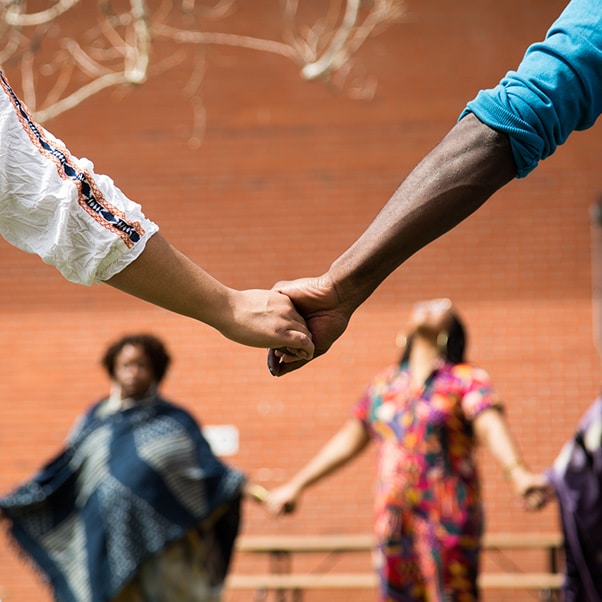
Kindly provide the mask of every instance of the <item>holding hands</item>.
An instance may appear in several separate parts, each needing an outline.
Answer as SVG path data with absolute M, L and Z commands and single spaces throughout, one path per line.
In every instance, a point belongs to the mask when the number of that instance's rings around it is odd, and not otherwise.
M 522 509 L 532 512 L 542 510 L 555 496 L 554 490 L 544 473 L 534 473 L 522 465 L 517 467 L 512 471 L 511 478 L 514 491 L 521 501 Z M 262 501 L 267 512 L 275 517 L 291 514 L 296 511 L 303 488 L 296 485 L 292 479 L 284 484 L 266 491 Z
M 313 344 L 315 348 L 313 359 L 327 352 L 330 347 L 345 331 L 352 313 L 353 309 L 345 307 L 330 277 L 326 274 L 322 276 L 313 278 L 303 278 L 292 281 L 281 281 L 274 286 L 273 290 L 286 295 L 292 302 L 299 313 L 303 316 L 311 334 Z M 302 367 L 311 360 L 313 356 L 303 357 L 291 347 L 284 346 L 279 348 L 271 348 L 268 354 L 268 367 L 273 376 L 281 376 Z
M 299 488 L 289 481 L 283 485 L 276 487 L 268 492 L 267 498 L 265 504 L 265 508 L 267 512 L 274 516 L 280 516 L 295 512 L 300 496 L 301 492 Z
M 306 361 L 312 358 L 314 351 L 311 334 L 304 320 L 288 297 L 273 290 L 239 290 L 228 287 L 213 277 L 170 244 L 161 234 L 157 232 L 147 243 L 143 253 L 124 269 L 106 282 L 112 286 L 159 306 L 205 323 L 214 328 L 227 338 L 244 345 L 255 347 L 287 349 L 289 357 Z
M 528 511 L 538 511 L 544 508 L 555 496 L 554 490 L 544 473 L 534 473 L 522 465 L 517 465 L 509 475 L 512 481 L 513 487 L 516 494 L 521 500 L 521 504 L 524 509 Z
M 314 347 L 311 334 L 304 320 L 297 311 L 288 297 L 275 291 L 255 289 L 241 291 L 230 288 L 226 305 L 228 318 L 219 329 L 222 334 L 232 340 L 248 346 L 268 348 L 278 347 L 287 349 L 288 356 L 298 361 L 308 361 L 313 357 Z

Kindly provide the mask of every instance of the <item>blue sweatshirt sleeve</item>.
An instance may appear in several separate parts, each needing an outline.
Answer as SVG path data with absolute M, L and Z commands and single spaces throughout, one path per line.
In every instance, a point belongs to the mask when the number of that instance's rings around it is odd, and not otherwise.
M 539 161 L 554 153 L 558 145 L 562 145 L 574 130 L 584 130 L 592 126 L 602 111 L 602 0 L 572 0 L 548 31 L 544 41 L 530 46 L 517 70 L 508 72 L 495 88 L 481 91 L 467 105 L 460 118 L 471 112 L 481 121 L 493 129 L 506 133 L 509 137 L 517 168 L 517 177 L 524 177 L 536 167 Z

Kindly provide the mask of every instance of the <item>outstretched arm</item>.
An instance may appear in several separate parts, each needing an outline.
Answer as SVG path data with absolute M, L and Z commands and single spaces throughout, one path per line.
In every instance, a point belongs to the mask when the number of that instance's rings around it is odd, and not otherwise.
M 538 510 L 550 499 L 552 489 L 544 474 L 532 472 L 522 458 L 517 444 L 502 413 L 494 407 L 480 413 L 474 420 L 474 430 L 479 442 L 487 447 L 504 471 L 505 476 L 511 481 L 516 495 L 520 497 L 525 508 L 529 510 Z
M 314 352 L 311 337 L 305 323 L 288 298 L 273 291 L 236 291 L 223 285 L 174 248 L 158 232 L 158 226 L 144 215 L 140 206 L 124 194 L 108 175 L 95 173 L 92 161 L 75 157 L 60 140 L 33 120 L 0 70 L 0 137 L 11 148 L 1 156 L 0 199 L 0 235 L 13 245 L 25 251 L 39 255 L 43 261 L 56 267 L 67 280 L 83 284 L 106 282 L 132 295 L 211 325 L 232 340 L 255 347 L 290 347 L 299 357 L 310 358 Z
M 314 458 L 285 484 L 269 491 L 266 503 L 267 511 L 275 515 L 293 512 L 301 494 L 308 487 L 334 472 L 359 454 L 365 447 L 369 441 L 369 436 L 363 424 L 358 419 L 350 418 L 343 426 L 325 445 Z
M 392 271 L 418 250 L 459 223 L 478 208 L 496 191 L 516 176 L 523 177 L 535 168 L 539 161 L 551 155 L 574 131 L 590 128 L 602 112 L 602 17 L 590 0 L 571 0 L 549 29 L 544 40 L 529 47 L 516 71 L 509 71 L 496 87 L 482 91 L 467 105 L 462 118 L 439 145 L 416 167 L 361 237 L 319 278 L 280 284 L 276 287 L 290 296 L 309 323 L 316 347 L 315 357 L 324 353 L 343 332 L 352 313 Z M 271 372 L 282 375 L 305 364 L 283 351 L 270 352 L 269 360 Z
M 372 224 L 353 246 L 331 265 L 329 275 L 343 302 L 349 304 L 352 311 L 369 296 L 382 280 L 415 252 L 456 225 L 477 209 L 496 191 L 517 176 L 524 177 L 543 159 L 549 156 L 575 131 L 591 127 L 602 112 L 602 17 L 589 0 L 572 0 L 549 29 L 544 40 L 529 47 L 516 71 L 509 71 L 494 89 L 483 90 L 467 105 L 462 118 L 435 150 L 424 159 L 399 188 Z
M 315 357 L 323 354 L 344 331 L 352 314 L 372 293 L 387 276 L 417 251 L 455 226 L 475 211 L 495 192 L 516 176 L 516 168 L 507 135 L 499 133 L 480 122 L 474 115 L 469 114 L 452 128 L 448 135 L 416 166 L 358 240 L 334 262 L 326 273 L 319 277 L 279 283 L 273 288 L 288 295 L 309 325 L 316 348 Z M 307 361 L 288 356 L 284 350 L 270 351 L 269 366 L 273 374 L 282 375 L 302 366 Z
M 386 277 L 417 251 L 455 226 L 474 212 L 496 191 L 516 176 L 516 169 L 507 137 L 499 134 L 483 124 L 471 114 L 458 123 L 434 150 L 419 163 L 399 187 L 371 224 L 352 246 L 331 265 L 328 276 L 340 297 L 354 310 L 375 290 Z
M 226 287 L 173 247 L 167 240 L 157 233 L 149 239 L 144 250 L 137 259 L 106 282 L 115 288 L 172 311 L 198 320 L 212 326 L 228 338 L 246 345 L 258 347 L 290 347 L 300 357 L 310 359 L 313 353 L 313 345 L 308 328 L 287 297 L 274 291 L 254 290 L 239 291 Z

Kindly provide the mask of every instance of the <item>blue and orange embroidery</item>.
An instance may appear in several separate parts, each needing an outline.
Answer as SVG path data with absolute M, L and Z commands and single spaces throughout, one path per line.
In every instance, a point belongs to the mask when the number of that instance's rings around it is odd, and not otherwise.
M 61 148 L 56 144 L 48 140 L 15 94 L 0 70 L 0 84 L 7 94 L 16 110 L 17 116 L 30 140 L 40 153 L 54 162 L 57 168 L 58 175 L 63 179 L 72 181 L 78 189 L 78 204 L 92 217 L 105 228 L 116 233 L 124 242 L 128 248 L 132 248 L 146 232 L 138 221 L 130 222 L 126 221 L 125 214 L 106 200 L 89 172 L 79 169 L 66 147 Z

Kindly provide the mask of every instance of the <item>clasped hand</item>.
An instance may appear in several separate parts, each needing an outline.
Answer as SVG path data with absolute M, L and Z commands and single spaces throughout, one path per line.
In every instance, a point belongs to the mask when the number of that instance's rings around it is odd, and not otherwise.
M 271 289 L 289 297 L 298 312 L 304 319 L 311 333 L 313 343 L 315 347 L 313 357 L 308 359 L 299 357 L 295 350 L 289 347 L 270 349 L 268 353 L 268 367 L 272 375 L 279 376 L 289 373 L 300 368 L 313 359 L 327 352 L 330 347 L 345 331 L 351 315 L 351 311 L 345 308 L 341 302 L 336 290 L 327 275 L 314 278 L 303 278 L 291 281 L 280 281 Z

